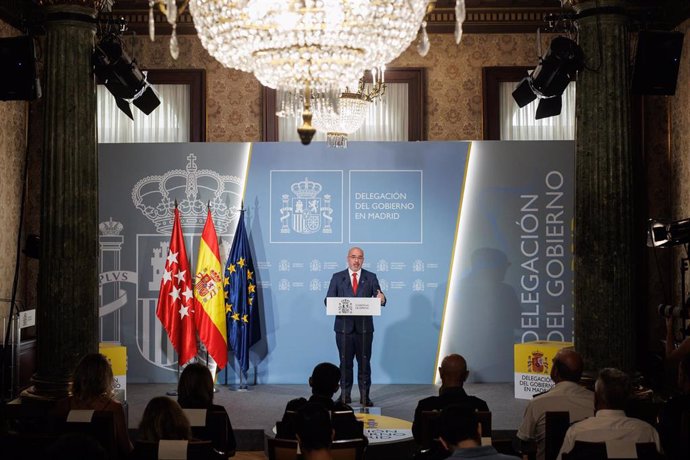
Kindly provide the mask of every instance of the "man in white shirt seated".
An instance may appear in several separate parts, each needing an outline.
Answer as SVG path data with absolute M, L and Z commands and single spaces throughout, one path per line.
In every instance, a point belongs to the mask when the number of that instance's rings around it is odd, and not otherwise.
M 517 433 L 517 437 L 524 441 L 535 440 L 537 444 L 537 460 L 544 460 L 545 454 L 545 412 L 568 411 L 571 423 L 590 417 L 594 414 L 594 393 L 577 384 L 581 378 L 583 370 L 583 361 L 581 355 L 573 350 L 559 350 L 552 362 L 551 373 L 551 379 L 555 382 L 555 386 L 548 391 L 535 397 L 526 408 L 522 423 Z
M 570 452 L 573 448 L 576 441 L 595 442 L 606 443 L 608 457 L 620 457 L 621 449 L 626 452 L 635 451 L 635 443 L 655 442 L 657 451 L 661 452 L 660 441 L 657 431 L 649 424 L 639 419 L 627 417 L 623 411 L 631 394 L 631 385 L 629 377 L 622 371 L 612 368 L 606 368 L 601 370 L 595 385 L 595 416 L 586 419 L 571 426 L 567 432 L 557 460 L 561 460 L 562 454 Z

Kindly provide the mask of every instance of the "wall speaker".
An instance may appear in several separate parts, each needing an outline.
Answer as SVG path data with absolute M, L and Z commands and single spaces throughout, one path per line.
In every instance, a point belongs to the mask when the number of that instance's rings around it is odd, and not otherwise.
M 635 65 L 633 71 L 632 90 L 633 94 L 654 95 L 674 95 L 675 93 L 684 36 L 682 32 L 652 31 L 640 31 L 638 37 Z
M 28 36 L 20 36 L 22 37 L 0 38 L 0 66 L 3 70 L 0 74 L 0 100 L 32 100 L 41 97 L 40 83 L 36 75 L 36 65 L 34 43 L 32 38 Z

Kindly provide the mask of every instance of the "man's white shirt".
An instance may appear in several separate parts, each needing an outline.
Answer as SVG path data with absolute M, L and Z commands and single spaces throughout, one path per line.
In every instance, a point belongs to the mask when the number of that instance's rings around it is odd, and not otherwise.
M 571 424 L 594 415 L 594 393 L 574 382 L 566 381 L 561 381 L 547 392 L 535 397 L 526 408 L 522 423 L 517 433 L 517 437 L 523 440 L 534 439 L 537 443 L 537 460 L 544 460 L 545 436 L 545 412 L 568 411 Z
M 607 446 L 607 454 L 611 457 L 620 457 L 615 449 L 628 449 L 637 443 L 652 442 L 656 443 L 657 451 L 662 452 L 658 433 L 650 424 L 635 418 L 627 417 L 623 410 L 599 410 L 594 417 L 588 418 L 571 426 L 567 432 L 557 460 L 561 460 L 562 454 L 569 452 L 573 449 L 575 441 L 596 442 L 605 442 Z

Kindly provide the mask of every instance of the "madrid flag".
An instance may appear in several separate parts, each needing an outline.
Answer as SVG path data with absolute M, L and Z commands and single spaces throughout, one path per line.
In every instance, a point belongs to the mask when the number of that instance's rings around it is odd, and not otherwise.
M 222 270 L 219 254 L 218 240 L 209 208 L 205 225 L 200 239 L 194 286 L 195 321 L 200 340 L 206 347 L 210 355 L 217 364 L 219 369 L 225 367 L 227 360 L 227 339 Z
M 179 211 L 176 206 L 174 213 L 174 221 L 170 243 L 163 276 L 161 282 L 156 314 L 165 329 L 172 344 L 178 354 L 178 363 L 183 366 L 197 354 L 197 342 L 195 333 L 194 312 L 194 304 L 191 278 L 183 234 L 180 223 Z

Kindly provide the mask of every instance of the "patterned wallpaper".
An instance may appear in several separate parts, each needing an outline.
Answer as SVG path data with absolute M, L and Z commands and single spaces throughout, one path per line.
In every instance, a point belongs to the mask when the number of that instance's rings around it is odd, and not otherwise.
M 27 103 L 20 101 L 0 102 L 0 155 L 2 163 L 0 170 L 0 220 L 3 224 L 5 230 L 0 233 L 0 252 L 3 256 L 0 266 L 0 317 L 7 316 L 8 304 L 5 300 L 10 298 L 14 274 L 14 265 L 22 186 L 22 176 L 27 135 L 26 135 Z M 11 37 L 19 34 L 15 29 L 0 21 L 0 37 Z M 24 300 L 24 293 L 20 287 L 16 296 L 20 300 Z
M 390 67 L 423 67 L 427 69 L 426 108 L 427 135 L 430 140 L 482 139 L 482 66 L 529 66 L 537 63 L 535 34 L 466 34 L 459 46 L 455 45 L 452 34 L 431 34 L 431 50 L 425 58 L 418 56 L 414 45 L 391 63 Z M 202 68 L 206 70 L 207 96 L 207 142 L 258 141 L 261 137 L 261 93 L 259 84 L 252 75 L 224 68 L 207 53 L 195 36 L 180 36 L 180 57 L 176 62 L 170 57 L 167 37 L 159 37 L 152 43 L 146 36 L 125 39 L 129 54 L 134 57 L 142 68 Z M 674 219 L 690 216 L 690 118 L 690 47 L 685 44 L 676 97 L 649 99 L 646 107 L 646 131 L 657 133 L 655 137 L 646 137 L 645 154 L 648 158 L 647 164 L 657 169 L 647 172 L 650 201 L 666 205 L 657 206 L 656 211 L 668 210 Z M 0 122 L 13 128 L 0 131 L 0 148 L 8 166 L 0 172 L 0 202 L 6 204 L 2 211 L 10 218 L 17 218 L 20 187 L 18 180 L 24 144 L 25 103 L 0 102 Z M 0 262 L 0 297 L 8 296 L 11 286 L 12 263 Z M 30 201 L 27 232 L 38 233 L 39 217 L 39 200 L 36 194 Z M 40 142 L 32 145 L 31 182 L 40 183 Z M 11 231 L 0 235 L 0 251 L 5 254 L 12 253 L 17 235 Z M 32 138 L 40 139 L 41 101 L 34 104 Z M 26 286 L 36 286 L 35 264 L 30 264 Z M 6 36 L 15 32 L 0 23 L 0 36 Z M 27 289 L 28 303 L 35 303 L 33 289 Z M 688 33 L 690 26 L 689 20 L 680 29 Z M 542 36 L 543 46 L 547 45 L 550 37 Z M 8 224 L 10 229 L 16 228 L 16 221 Z M 670 265 L 669 271 L 674 272 L 675 263 Z
M 534 34 L 499 34 L 483 35 L 467 34 L 460 45 L 455 45 L 452 34 L 431 34 L 431 51 L 425 58 L 419 57 L 414 45 L 393 62 L 389 67 L 427 67 L 427 120 L 429 140 L 482 139 L 482 66 L 501 66 L 534 65 L 538 62 Z M 207 53 L 195 36 L 180 36 L 180 58 L 175 62 L 169 55 L 167 37 L 159 37 L 152 43 L 146 36 L 126 40 L 127 45 L 141 67 L 158 69 L 173 68 L 205 68 L 207 73 L 207 140 L 212 142 L 235 141 L 258 141 L 261 137 L 261 100 L 260 85 L 252 75 L 224 68 Z M 543 40 L 547 44 L 548 37 L 544 35 Z

